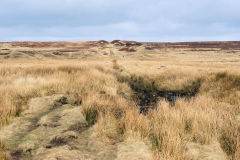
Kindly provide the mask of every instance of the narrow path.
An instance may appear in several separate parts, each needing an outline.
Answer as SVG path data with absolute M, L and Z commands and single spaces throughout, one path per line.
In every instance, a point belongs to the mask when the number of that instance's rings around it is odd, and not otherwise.
M 29 110 L 23 113 L 21 117 L 17 118 L 10 126 L 6 127 L 1 131 L 0 136 L 4 140 L 5 144 L 14 160 L 23 159 L 93 159 L 115 159 L 116 155 L 116 146 L 107 146 L 103 144 L 94 142 L 90 137 L 92 130 L 84 118 L 81 112 L 81 106 L 76 106 L 74 99 L 60 95 L 32 99 L 29 103 Z
M 5 145 L 9 153 L 14 160 L 26 160 L 30 159 L 35 160 L 81 160 L 85 159 L 92 160 L 110 160 L 114 159 L 121 160 L 128 158 L 132 159 L 150 159 L 151 156 L 150 151 L 144 143 L 136 141 L 130 144 L 126 142 L 113 145 L 108 145 L 93 138 L 92 137 L 93 127 L 89 126 L 81 112 L 81 106 L 76 105 L 76 100 L 70 97 L 58 95 L 36 98 L 29 101 L 29 109 L 22 113 L 21 117 L 16 118 L 12 124 L 3 128 L 0 132 L 0 138 L 4 140 Z M 143 147 L 145 154 L 140 153 Z M 123 148 L 129 148 L 126 152 Z M 138 147 L 134 147 L 135 144 Z

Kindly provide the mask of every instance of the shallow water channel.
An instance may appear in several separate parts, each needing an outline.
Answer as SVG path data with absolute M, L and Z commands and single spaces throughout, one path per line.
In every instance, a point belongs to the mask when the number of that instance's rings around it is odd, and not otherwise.
M 150 80 L 146 81 L 143 77 L 134 75 L 128 76 L 121 76 L 120 74 L 116 74 L 117 78 L 119 82 L 123 83 L 127 83 L 132 90 L 133 92 L 133 100 L 135 100 L 140 108 L 140 113 L 147 113 L 149 109 L 153 109 L 156 105 L 157 103 L 160 99 L 164 99 L 169 102 L 170 106 L 174 106 L 176 101 L 182 98 L 189 99 L 195 96 L 198 92 L 201 85 L 201 79 L 197 78 L 199 79 L 192 80 L 183 85 L 180 90 L 175 90 L 159 89 L 154 80 Z
M 186 96 L 179 94 L 181 93 L 171 92 L 173 91 L 163 92 L 159 91 L 159 92 L 151 94 L 151 95 L 145 91 L 142 91 L 143 98 L 142 96 L 139 103 L 140 109 L 140 113 L 143 113 L 148 111 L 149 109 L 154 107 L 159 99 L 164 99 L 169 102 L 170 106 L 174 106 L 176 101 L 182 98 L 191 98 L 190 96 Z

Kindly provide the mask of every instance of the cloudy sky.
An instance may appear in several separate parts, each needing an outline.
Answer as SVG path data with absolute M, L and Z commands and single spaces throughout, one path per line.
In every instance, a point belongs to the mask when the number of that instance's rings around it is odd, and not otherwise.
M 73 41 L 96 40 L 104 39 L 108 40 L 118 39 L 144 41 L 209 41 L 232 40 L 240 40 L 240 0 L 2 0 L 0 3 L 0 41 Z

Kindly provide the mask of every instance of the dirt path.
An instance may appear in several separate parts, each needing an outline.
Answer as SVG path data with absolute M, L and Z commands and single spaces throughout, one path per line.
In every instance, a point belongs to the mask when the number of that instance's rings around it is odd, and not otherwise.
M 60 95 L 55 95 L 53 96 L 35 98 L 29 101 L 29 109 L 23 113 L 21 117 L 16 118 L 12 124 L 2 129 L 0 133 L 0 138 L 4 140 L 6 147 L 13 159 L 17 160 L 21 159 L 26 160 L 26 159 L 41 160 L 45 159 L 50 160 L 65 160 L 72 159 L 76 160 L 81 159 L 102 159 L 106 160 L 119 159 L 150 159 L 151 156 L 149 148 L 142 142 L 137 141 L 133 142 L 126 141 L 119 144 L 111 145 L 107 145 L 94 139 L 91 137 L 93 130 L 88 124 L 81 112 L 81 106 L 77 106 L 73 98 Z

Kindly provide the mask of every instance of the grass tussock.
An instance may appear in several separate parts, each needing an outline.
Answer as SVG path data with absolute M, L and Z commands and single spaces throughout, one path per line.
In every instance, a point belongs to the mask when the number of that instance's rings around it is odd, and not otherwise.
M 5 148 L 2 141 L 0 139 L 0 159 L 3 160 L 12 160 L 10 158 L 5 151 Z
M 231 118 L 226 121 L 225 121 L 223 126 L 220 132 L 220 136 L 219 140 L 222 148 L 226 153 L 229 157 L 231 159 L 239 159 L 240 157 L 240 130 L 239 121 L 233 118 Z
M 208 75 L 210 76 L 206 77 L 206 81 L 207 81 L 202 88 L 202 91 L 207 94 L 214 98 L 216 101 L 226 103 L 230 105 L 228 106 L 235 106 L 233 107 L 232 107 L 233 111 L 239 114 L 240 114 L 240 109 L 239 105 L 240 103 L 240 99 L 238 98 L 240 95 L 240 75 L 226 72 L 219 72 L 219 73 Z
M 236 160 L 240 159 L 240 129 L 240 124 L 236 117 L 240 114 L 239 110 L 240 98 L 240 76 L 236 74 L 226 72 L 216 73 L 198 73 L 185 71 L 167 70 L 156 75 L 152 73 L 138 74 L 130 74 L 120 70 L 121 66 L 114 60 L 112 66 L 107 67 L 101 64 L 91 65 L 68 64 L 27 66 L 19 67 L 14 66 L 0 67 L 0 122 L 1 126 L 9 124 L 13 117 L 21 115 L 21 112 L 27 109 L 27 103 L 29 99 L 39 96 L 57 94 L 65 94 L 74 96 L 77 100 L 89 125 L 94 125 L 94 136 L 109 144 L 115 144 L 121 142 L 125 139 L 133 137 L 141 137 L 151 148 L 154 153 L 155 159 L 188 159 L 188 152 L 186 149 L 187 143 L 193 143 L 201 145 L 210 145 L 217 142 L 221 145 L 221 149 L 225 152 L 229 159 Z M 149 111 L 146 115 L 140 114 L 137 102 L 144 96 L 142 91 L 149 94 L 151 101 L 154 101 L 155 109 Z M 163 94 L 170 91 L 178 93 L 180 95 L 187 96 L 191 95 L 191 98 L 178 99 L 173 107 L 163 99 L 154 97 L 157 94 Z M 4 159 L 4 146 L 0 143 L 0 158 Z

